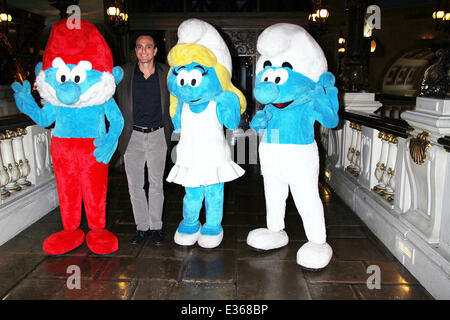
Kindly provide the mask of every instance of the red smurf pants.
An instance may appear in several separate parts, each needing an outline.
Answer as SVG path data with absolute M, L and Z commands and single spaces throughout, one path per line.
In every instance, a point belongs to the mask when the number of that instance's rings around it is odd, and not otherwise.
M 94 138 L 61 138 L 53 136 L 51 144 L 51 152 L 57 187 L 62 221 L 64 230 L 51 235 L 44 241 L 43 249 L 47 254 L 56 255 L 67 253 L 81 245 L 84 241 L 84 232 L 79 228 L 81 221 L 82 203 L 84 203 L 88 225 L 91 230 L 86 237 L 87 247 L 96 254 L 108 254 L 118 250 L 118 240 L 116 236 L 105 229 L 106 219 L 106 203 L 108 172 L 108 165 L 97 162 L 93 154 L 95 147 L 93 143 Z
M 60 138 L 53 136 L 51 143 L 51 152 L 57 187 L 63 226 L 65 230 L 75 230 L 80 226 L 81 220 L 81 210 L 82 202 L 84 202 L 85 210 L 88 223 L 90 229 L 104 229 L 106 218 L 105 212 L 107 188 L 108 170 L 107 164 L 97 162 L 93 154 L 95 147 L 93 144 L 93 138 Z

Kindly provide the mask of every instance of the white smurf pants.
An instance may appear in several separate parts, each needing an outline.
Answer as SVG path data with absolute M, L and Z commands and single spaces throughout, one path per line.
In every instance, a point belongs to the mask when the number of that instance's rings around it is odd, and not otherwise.
M 284 217 L 285 219 L 286 200 L 290 189 L 296 206 L 302 219 L 305 232 L 309 241 L 314 243 L 321 244 L 326 243 L 326 232 L 323 205 L 318 192 L 319 157 L 316 141 L 311 144 L 304 145 L 260 143 L 259 152 L 261 166 L 261 172 L 264 178 L 264 183 L 267 214 L 267 228 L 272 231 L 277 232 L 283 230 L 285 227 Z

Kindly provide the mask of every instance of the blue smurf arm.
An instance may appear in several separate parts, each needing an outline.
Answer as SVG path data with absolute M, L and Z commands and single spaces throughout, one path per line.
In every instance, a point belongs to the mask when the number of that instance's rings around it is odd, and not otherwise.
M 183 104 L 184 103 L 180 100 L 178 100 L 178 101 L 175 114 L 171 119 L 174 126 L 174 131 L 175 133 L 179 133 L 181 129 L 181 116 Z
M 335 79 L 333 75 L 329 72 L 326 72 L 321 75 L 318 82 L 316 87 L 310 96 L 314 99 L 310 102 L 310 106 L 314 112 L 316 120 L 320 123 L 327 128 L 332 128 L 336 127 L 339 121 L 338 112 L 339 107 L 338 98 L 338 89 L 334 87 Z
M 124 120 L 122 115 L 114 99 L 112 98 L 106 102 L 104 106 L 105 112 L 106 117 L 110 124 L 109 128 L 107 133 L 100 137 L 94 140 L 94 146 L 98 147 L 94 151 L 94 155 L 98 162 L 102 162 L 108 164 L 117 147 L 119 137 L 121 133 L 124 126 Z
M 240 121 L 240 108 L 239 99 L 237 95 L 230 91 L 224 91 L 213 99 L 217 103 L 216 112 L 219 122 L 227 128 L 232 130 L 237 129 Z
M 45 103 L 44 107 L 40 108 L 36 102 L 31 94 L 31 86 L 28 80 L 24 80 L 22 84 L 15 82 L 11 86 L 14 91 L 14 97 L 17 106 L 19 110 L 27 115 L 37 124 L 42 127 L 48 127 L 55 121 L 56 117 L 56 107 L 49 103 Z

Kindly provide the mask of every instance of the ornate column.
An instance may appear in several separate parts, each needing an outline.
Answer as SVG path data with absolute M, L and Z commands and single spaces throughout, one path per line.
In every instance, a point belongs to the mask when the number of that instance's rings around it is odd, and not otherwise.
M 7 169 L 9 177 L 9 183 L 6 184 L 5 188 L 10 192 L 17 192 L 23 189 L 18 185 L 17 181 L 20 177 L 20 173 L 19 166 L 14 157 L 12 142 L 12 138 L 16 136 L 16 134 L 14 131 L 6 130 L 4 137 L 1 142 L 0 147 L 1 152 L 4 165 Z
M 14 154 L 14 157 L 18 164 L 20 172 L 20 176 L 17 182 L 20 187 L 25 188 L 31 185 L 31 182 L 26 179 L 30 173 L 30 169 L 29 160 L 25 156 L 23 142 L 23 136 L 27 134 L 26 129 L 18 128 L 15 132 L 16 136 L 12 138 L 12 142 Z
M 415 110 L 405 111 L 400 116 L 415 128 L 407 142 L 404 155 L 409 181 L 411 196 L 410 209 L 404 213 L 404 218 L 416 228 L 417 228 L 424 239 L 431 243 L 439 243 L 450 252 L 450 243 L 445 244 L 440 241 L 444 235 L 439 232 L 442 221 L 450 221 L 450 199 L 444 196 L 446 182 L 450 175 L 448 164 L 449 153 L 438 141 L 441 137 L 450 135 L 450 100 L 427 97 L 417 97 Z
M 9 183 L 10 179 L 7 171 L 7 167 L 4 166 L 1 154 L 1 151 L 0 153 L 0 199 L 4 199 L 10 196 L 10 192 L 6 190 L 5 186 Z M 0 134 L 0 145 L 5 137 L 5 134 Z

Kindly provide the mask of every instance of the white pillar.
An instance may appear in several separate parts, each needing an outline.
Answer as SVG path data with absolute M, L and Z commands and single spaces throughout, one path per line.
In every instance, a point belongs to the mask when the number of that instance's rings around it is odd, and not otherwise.
M 7 169 L 9 176 L 10 180 L 5 187 L 8 191 L 13 192 L 17 192 L 23 189 L 17 184 L 17 180 L 21 177 L 20 176 L 19 166 L 15 160 L 14 155 L 12 144 L 12 138 L 16 136 L 16 134 L 14 131 L 6 130 L 5 138 L 2 141 L 0 147 L 4 164 Z

